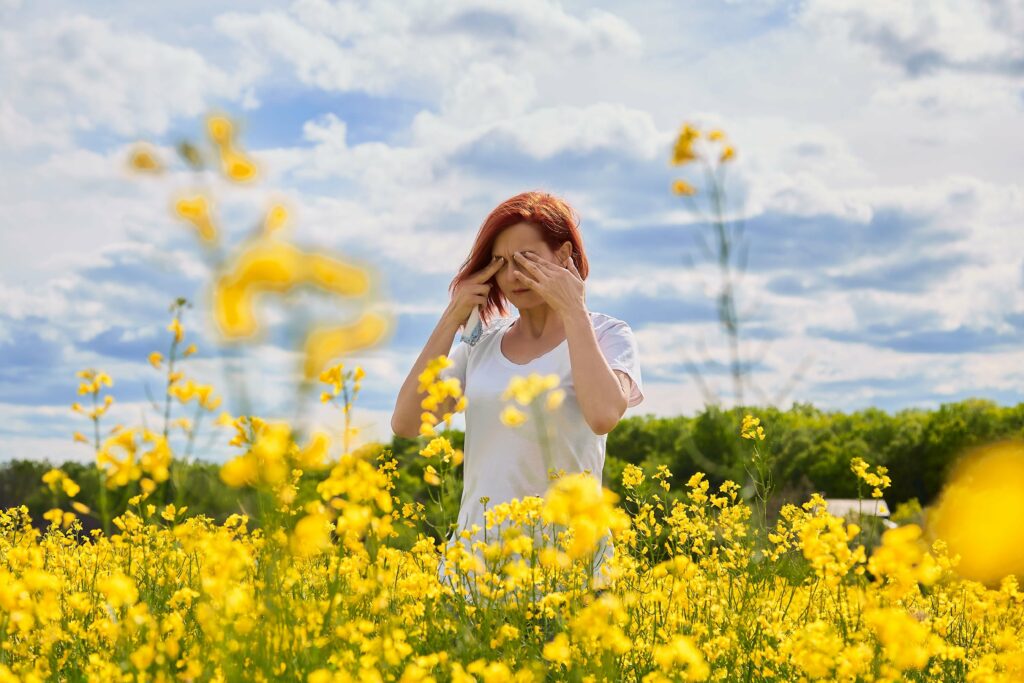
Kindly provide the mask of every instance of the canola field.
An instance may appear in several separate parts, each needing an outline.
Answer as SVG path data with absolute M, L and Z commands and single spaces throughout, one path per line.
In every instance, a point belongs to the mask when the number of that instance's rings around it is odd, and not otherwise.
M 329 441 L 321 436 L 296 444 L 288 424 L 220 415 L 241 453 L 220 469 L 224 483 L 259 492 L 259 528 L 247 515 L 232 515 L 222 525 L 178 507 L 148 503 L 151 492 L 166 484 L 175 466 L 165 436 L 148 430 L 121 428 L 101 442 L 96 458 L 111 492 L 135 486 L 128 511 L 110 520 L 110 533 L 83 531 L 80 516 L 103 516 L 74 501 L 79 486 L 56 468 L 43 481 L 69 502 L 48 512 L 45 531 L 34 528 L 23 507 L 0 514 L 0 680 L 232 681 L 236 680 L 361 681 L 901 681 L 1015 681 L 1024 678 L 1024 595 L 1012 573 L 1020 553 L 990 548 L 971 515 L 950 515 L 945 506 L 979 505 L 972 492 L 1017 477 L 1024 452 L 1017 443 L 996 444 L 975 457 L 974 488 L 951 489 L 928 518 L 974 557 L 966 559 L 913 523 L 887 530 L 869 554 L 859 541 L 859 526 L 831 515 L 818 494 L 801 505 L 785 505 L 774 524 L 729 481 L 714 490 L 700 472 L 685 481 L 685 495 L 665 506 L 675 477 L 663 466 L 650 473 L 630 464 L 622 476 L 628 499 L 621 502 L 587 473 L 554 473 L 548 494 L 493 506 L 488 511 L 489 542 L 443 547 L 421 528 L 412 547 L 396 547 L 397 526 L 422 527 L 423 505 L 402 498 L 394 486 L 396 463 L 387 450 L 372 459 L 363 448 L 331 457 Z M 448 359 L 440 356 L 422 375 L 426 477 L 439 486 L 463 455 L 435 431 L 432 409 L 447 402 L 465 408 L 457 382 L 437 378 Z M 547 379 L 531 375 L 510 385 L 508 396 L 526 406 L 557 389 Z M 336 366 L 322 375 L 325 402 L 359 384 L 365 373 Z M 752 462 L 765 457 L 768 436 L 758 419 L 748 415 L 736 433 L 750 442 Z M 97 397 L 107 379 L 100 373 L 83 373 L 82 393 L 94 396 L 93 409 L 76 408 L 97 422 L 110 402 Z M 885 471 L 854 460 L 850 470 L 878 497 L 889 482 Z M 591 572 L 597 541 L 611 532 L 617 553 L 596 578 Z M 299 496 L 296 482 L 305 468 L 330 471 L 308 500 Z M 178 399 L 209 401 L 209 391 L 193 383 Z M 447 575 L 438 580 L 440 553 L 447 552 Z
M 365 372 L 327 362 L 380 341 L 387 321 L 369 311 L 349 325 L 319 328 L 303 338 L 301 373 L 344 413 L 343 435 L 305 434 L 288 423 L 221 411 L 214 420 L 235 453 L 218 471 L 221 481 L 256 503 L 219 523 L 172 500 L 181 489 L 177 464 L 189 460 L 201 421 L 218 411 L 222 397 L 183 369 L 197 347 L 184 341 L 181 299 L 172 308 L 170 353 L 152 352 L 148 361 L 167 374 L 160 427 L 106 425 L 112 377 L 96 369 L 83 370 L 75 410 L 90 426 L 73 437 L 93 450 L 101 486 L 92 506 L 77 500 L 82 486 L 57 467 L 42 477 L 55 505 L 34 521 L 24 505 L 0 511 L 0 682 L 29 681 L 402 681 L 623 681 L 651 683 L 670 681 L 1024 681 L 1024 487 L 1024 447 L 1018 442 L 993 443 L 966 458 L 924 519 L 879 532 L 872 517 L 837 518 L 820 495 L 771 510 L 771 427 L 750 414 L 736 428 L 736 438 L 750 445 L 750 481 L 711 485 L 703 474 L 628 466 L 622 474 L 623 500 L 588 473 L 552 472 L 547 494 L 489 506 L 486 540 L 445 544 L 420 502 L 397 487 L 398 463 L 388 449 L 350 448 L 350 413 Z M 192 227 L 215 263 L 214 317 L 225 337 L 245 337 L 258 329 L 255 296 L 310 284 L 338 297 L 366 293 L 369 279 L 360 269 L 326 255 L 297 248 L 281 236 L 288 210 L 274 205 L 247 248 L 230 260 L 221 247 L 212 201 L 201 194 L 177 199 L 175 213 Z M 467 405 L 457 380 L 440 378 L 448 359 L 441 356 L 421 374 L 423 483 L 439 493 L 455 483 L 463 455 L 439 429 Z M 502 419 L 512 428 L 558 409 L 565 394 L 551 378 L 532 375 L 512 381 Z M 225 178 L 245 183 L 257 174 L 227 118 L 213 117 L 207 130 Z M 886 469 L 854 457 L 849 470 L 873 502 L 891 484 Z M 150 151 L 140 148 L 129 162 L 139 173 L 158 173 L 166 165 Z M 674 164 L 690 161 L 696 130 L 686 126 L 675 149 Z M 615 556 L 596 573 L 592 570 L 599 542 L 610 534 Z M 204 155 L 185 143 L 178 151 L 191 167 L 202 171 Z M 315 488 L 300 485 L 311 471 L 323 474 Z M 694 189 L 677 183 L 674 192 L 689 197 Z

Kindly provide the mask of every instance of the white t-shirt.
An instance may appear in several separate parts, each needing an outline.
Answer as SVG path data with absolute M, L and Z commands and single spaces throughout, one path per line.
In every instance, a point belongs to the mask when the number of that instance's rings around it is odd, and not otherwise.
M 463 471 L 463 491 L 454 539 L 464 529 L 471 529 L 474 524 L 484 529 L 484 506 L 479 499 L 488 496 L 487 509 L 492 509 L 496 504 L 527 496 L 543 496 L 549 486 L 548 467 L 571 474 L 588 470 L 600 481 L 603 472 L 607 435 L 596 435 L 585 420 L 576 397 L 567 339 L 549 352 L 525 364 L 512 363 L 501 351 L 501 340 L 516 318 L 507 317 L 489 321 L 475 346 L 458 341 L 448 356 L 453 364 L 441 372 L 442 378 L 455 377 L 461 381 L 467 400 Z M 612 370 L 623 370 L 632 380 L 627 407 L 637 406 L 644 399 L 636 339 L 628 324 L 605 314 L 589 312 L 599 347 Z M 534 401 L 548 422 L 550 463 L 546 464 L 539 428 L 532 409 L 501 398 L 513 376 L 526 376 L 532 373 L 557 375 L 566 394 L 562 405 L 555 411 L 544 411 L 543 395 Z M 508 404 L 528 414 L 527 422 L 515 427 L 505 426 L 498 417 Z M 603 542 L 594 571 L 612 554 L 611 543 Z M 468 542 L 460 540 L 467 549 L 482 536 L 482 531 Z M 438 576 L 443 578 L 444 564 L 442 560 Z

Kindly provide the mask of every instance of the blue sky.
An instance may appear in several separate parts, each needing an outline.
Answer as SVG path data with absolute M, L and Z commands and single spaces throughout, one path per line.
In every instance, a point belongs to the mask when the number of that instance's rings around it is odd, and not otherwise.
M 742 226 L 749 259 L 738 293 L 744 354 L 752 366 L 750 400 L 808 401 L 827 409 L 931 407 L 973 396 L 1016 405 L 1024 382 L 1024 192 L 1020 177 L 1024 116 L 1024 7 L 1008 0 L 967 5 L 950 0 L 904 5 L 875 0 L 695 0 L 684 2 L 419 1 L 398 3 L 294 2 L 89 3 L 0 0 L 0 234 L 0 458 L 88 459 L 90 450 L 69 438 L 86 425 L 70 411 L 82 367 L 104 368 L 115 380 L 109 425 L 155 419 L 146 391 L 159 393 L 161 377 L 144 358 L 168 345 L 167 307 L 177 295 L 194 301 L 184 323 L 199 352 L 187 365 L 188 376 L 224 388 L 228 374 L 206 312 L 207 264 L 193 237 L 166 210 L 173 195 L 194 191 L 200 180 L 178 167 L 159 179 L 133 179 L 122 171 L 126 152 L 139 139 L 154 142 L 169 160 L 177 140 L 199 137 L 204 114 L 219 109 L 238 117 L 245 145 L 264 170 L 258 184 L 236 188 L 209 176 L 228 243 L 239 241 L 275 199 L 292 206 L 294 241 L 371 265 L 378 299 L 397 323 L 386 345 L 349 358 L 369 375 L 353 416 L 365 439 L 389 439 L 389 418 L 398 389 L 447 303 L 447 289 L 484 217 L 498 202 L 525 189 L 547 189 L 577 208 L 590 263 L 587 306 L 627 321 L 638 337 L 646 400 L 626 414 L 693 414 L 705 401 L 685 366 L 695 361 L 726 404 L 732 402 L 728 351 L 713 306 L 719 273 L 697 246 L 710 227 L 668 188 L 679 177 L 701 186 L 698 205 L 709 210 L 698 169 L 669 166 L 671 145 L 683 122 L 724 130 L 738 153 L 725 175 L 728 211 Z M 255 389 L 257 413 L 286 418 L 292 409 L 287 319 L 297 309 L 271 302 L 266 343 L 231 356 Z M 359 305 L 308 297 L 301 299 L 303 314 L 340 321 Z M 336 428 L 340 415 L 318 406 L 309 420 Z M 788 395 L 775 396 L 799 367 L 804 370 Z M 216 438 L 205 456 L 219 460 L 228 452 Z

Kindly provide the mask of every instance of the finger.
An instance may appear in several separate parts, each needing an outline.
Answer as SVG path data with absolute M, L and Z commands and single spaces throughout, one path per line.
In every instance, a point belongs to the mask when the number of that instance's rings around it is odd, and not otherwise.
M 476 273 L 473 278 L 479 282 L 483 282 L 490 278 L 504 263 L 504 258 L 499 256 L 494 258 L 486 267 Z
M 522 254 L 517 253 L 513 257 L 516 261 L 530 272 L 533 273 L 539 270 L 538 261 L 533 261 L 528 257 Z
M 521 282 L 531 288 L 538 282 L 521 271 L 517 271 L 513 274 L 517 281 Z

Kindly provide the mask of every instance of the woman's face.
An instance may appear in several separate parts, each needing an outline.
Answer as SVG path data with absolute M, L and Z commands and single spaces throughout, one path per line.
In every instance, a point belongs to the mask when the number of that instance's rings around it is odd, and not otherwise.
M 513 259 L 513 254 L 520 252 L 531 252 L 542 260 L 561 266 L 571 257 L 571 242 L 566 241 L 556 252 L 551 250 L 543 240 L 539 229 L 531 223 L 521 222 L 509 227 L 499 234 L 492 247 L 492 257 L 499 256 L 504 257 L 504 263 L 494 276 L 494 280 L 505 297 L 519 309 L 531 307 L 543 301 L 540 295 L 529 289 L 512 274 L 523 269 L 525 275 L 530 276 L 521 265 Z

